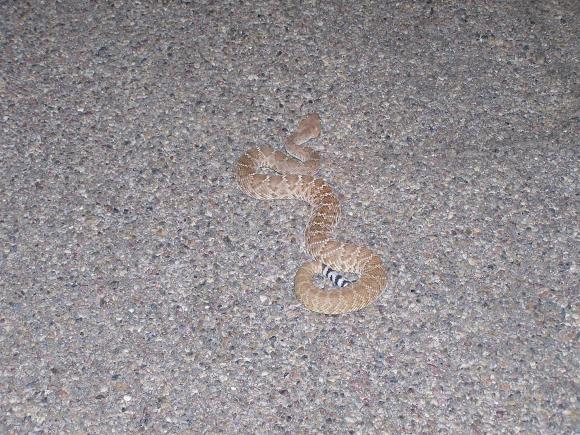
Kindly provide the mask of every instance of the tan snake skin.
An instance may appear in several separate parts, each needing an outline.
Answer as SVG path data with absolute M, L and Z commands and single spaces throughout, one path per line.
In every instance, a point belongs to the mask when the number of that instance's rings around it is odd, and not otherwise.
M 346 313 L 358 310 L 368 305 L 380 296 L 387 283 L 386 271 L 380 258 L 367 248 L 334 240 L 332 234 L 340 216 L 340 207 L 338 199 L 332 189 L 324 180 L 314 177 L 320 166 L 320 155 L 312 149 L 300 145 L 320 135 L 320 119 L 318 114 L 311 114 L 300 122 L 296 131 L 289 136 L 286 143 L 286 150 L 294 159 L 269 146 L 251 149 L 239 158 L 236 165 L 236 177 L 241 188 L 246 194 L 259 199 L 301 199 L 309 203 L 313 208 L 312 216 L 305 230 L 306 251 L 315 259 L 303 265 L 296 273 L 294 289 L 297 297 L 307 308 L 313 311 L 328 314 Z M 322 273 L 323 264 L 340 271 L 356 273 L 360 276 L 357 281 L 343 288 L 323 289 L 317 287 L 313 281 L 314 276 Z M 270 175 L 257 172 L 262 167 L 267 167 L 281 175 Z

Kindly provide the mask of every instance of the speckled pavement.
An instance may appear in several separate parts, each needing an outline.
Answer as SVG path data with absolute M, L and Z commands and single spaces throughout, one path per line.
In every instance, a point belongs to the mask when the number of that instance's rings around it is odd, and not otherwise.
M 270 1 L 61 2 L 1 0 L 0 6 L 0 433 L 341 433 L 350 434 L 415 433 L 573 433 L 578 427 L 578 157 L 578 75 L 580 7 L 577 1 L 416 2 Z M 310 212 L 305 204 L 286 201 L 259 202 L 238 191 L 233 175 L 235 160 L 250 146 L 281 144 L 303 115 L 320 112 L 324 130 L 314 146 L 324 154 L 321 175 L 339 192 L 344 210 L 337 237 L 369 246 L 383 257 L 391 280 L 378 302 L 357 313 L 339 316 L 318 315 L 302 308 L 292 293 L 293 274 L 307 258 L 302 249 L 302 232 Z

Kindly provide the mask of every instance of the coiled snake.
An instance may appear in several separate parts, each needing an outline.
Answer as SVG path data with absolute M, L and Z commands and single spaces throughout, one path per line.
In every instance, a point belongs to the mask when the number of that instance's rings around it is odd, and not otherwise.
M 380 258 L 366 247 L 339 241 L 331 237 L 340 215 L 339 201 L 332 189 L 323 179 L 314 177 L 320 166 L 320 155 L 315 150 L 301 145 L 309 140 L 318 137 L 320 133 L 320 119 L 318 114 L 310 114 L 300 122 L 297 129 L 287 139 L 286 150 L 293 158 L 269 146 L 251 149 L 238 159 L 235 170 L 237 180 L 241 188 L 246 194 L 259 199 L 300 199 L 309 203 L 313 208 L 312 216 L 305 230 L 305 249 L 314 259 L 300 267 L 295 276 L 295 294 L 305 307 L 313 311 L 328 314 L 346 313 L 358 310 L 368 305 L 378 298 L 385 288 L 387 281 L 386 270 Z M 346 286 L 340 288 L 322 289 L 316 286 L 313 280 L 314 276 L 322 273 L 333 278 L 333 283 Z M 332 269 L 359 274 L 359 279 L 351 283 L 338 275 Z M 259 173 L 260 167 L 265 167 L 279 173 L 275 175 Z

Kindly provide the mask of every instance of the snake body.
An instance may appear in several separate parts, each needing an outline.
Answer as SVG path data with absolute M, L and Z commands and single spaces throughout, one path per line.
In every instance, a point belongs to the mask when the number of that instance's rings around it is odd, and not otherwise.
M 312 206 L 313 212 L 305 231 L 305 247 L 307 252 L 313 259 L 300 267 L 295 276 L 294 285 L 295 294 L 304 306 L 313 311 L 328 314 L 346 313 L 358 310 L 370 304 L 380 296 L 387 284 L 387 272 L 380 258 L 366 247 L 334 240 L 332 234 L 340 216 L 340 207 L 338 198 L 331 188 L 323 179 L 314 177 L 320 166 L 320 155 L 314 150 L 301 144 L 320 135 L 320 117 L 316 114 L 311 114 L 299 122 L 297 129 L 286 140 L 286 150 L 290 156 L 269 146 L 250 149 L 237 160 L 235 171 L 237 180 L 243 192 L 255 198 L 266 200 L 281 199 L 297 199 L 304 200 Z M 332 279 L 345 287 L 329 289 L 322 289 L 315 285 L 313 279 L 315 275 L 337 273 L 331 269 L 358 274 L 359 279 L 351 283 L 336 275 Z M 274 175 L 258 172 L 263 166 L 278 173 Z

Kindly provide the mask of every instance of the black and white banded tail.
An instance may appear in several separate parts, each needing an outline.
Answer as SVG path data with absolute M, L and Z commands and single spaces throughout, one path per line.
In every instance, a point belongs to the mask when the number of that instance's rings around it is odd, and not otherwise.
M 323 275 L 330 280 L 335 287 L 345 287 L 353 283 L 351 281 L 345 278 L 336 271 L 328 266 L 323 264 Z

